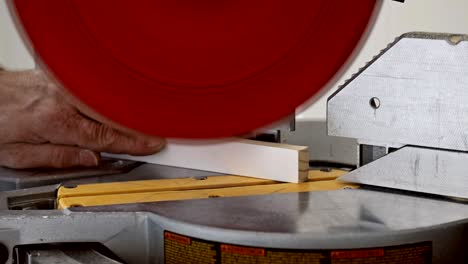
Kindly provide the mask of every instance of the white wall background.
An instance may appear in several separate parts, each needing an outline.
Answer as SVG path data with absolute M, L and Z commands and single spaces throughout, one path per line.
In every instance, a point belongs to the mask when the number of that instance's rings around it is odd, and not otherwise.
M 35 65 L 31 55 L 28 52 L 19 36 L 11 18 L 6 4 L 6 0 L 0 0 L 0 65 L 1 65 L 10 69 L 29 69 L 34 68 Z
M 412 31 L 447 32 L 452 33 L 464 33 L 468 34 L 468 0 L 408 0 L 403 4 L 388 0 L 377 0 L 384 1 L 382 11 L 377 20 L 375 26 L 363 48 L 347 71 L 338 80 L 336 85 L 319 100 L 305 111 L 299 114 L 299 118 L 304 119 L 320 120 L 325 118 L 326 110 L 326 99 L 336 88 L 337 84 L 341 83 L 368 61 L 389 43 L 393 41 L 396 37 L 404 33 Z M 34 61 L 25 48 L 15 28 L 9 15 L 5 0 L 0 0 L 0 65 L 13 69 L 26 69 L 34 67 Z

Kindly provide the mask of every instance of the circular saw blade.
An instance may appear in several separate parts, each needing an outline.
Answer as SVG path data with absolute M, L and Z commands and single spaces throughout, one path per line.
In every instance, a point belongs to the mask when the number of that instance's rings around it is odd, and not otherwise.
M 35 52 L 48 69 L 75 97 L 98 113 L 126 127 L 157 136 L 185 138 L 204 138 L 230 136 L 244 133 L 269 124 L 289 114 L 319 91 L 343 65 L 359 41 L 371 17 L 376 4 L 375 0 L 348 1 L 334 0 L 300 0 L 292 1 L 274 0 L 200 1 L 178 0 L 169 1 L 153 0 L 86 1 L 78 0 L 14 0 L 14 9 Z

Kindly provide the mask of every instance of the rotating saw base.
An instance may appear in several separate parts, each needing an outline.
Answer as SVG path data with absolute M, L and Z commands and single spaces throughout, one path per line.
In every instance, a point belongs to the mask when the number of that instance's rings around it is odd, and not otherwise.
M 154 263 L 367 263 L 375 264 L 406 263 L 466 263 L 467 259 L 465 246 L 468 241 L 467 226 L 468 205 L 453 202 L 409 195 L 361 189 L 348 190 L 279 194 L 182 201 L 177 201 L 80 208 L 72 208 L 72 214 L 90 212 L 102 214 L 110 213 L 139 214 L 149 235 L 135 246 L 143 247 L 151 245 L 149 251 L 142 251 Z M 123 230 L 120 239 L 136 231 Z
M 0 210 L 0 243 L 10 250 L 10 257 L 17 257 L 20 253 L 30 251 L 12 249 L 36 248 L 36 244 L 49 245 L 69 245 L 73 243 L 98 243 L 108 249 L 123 263 L 350 263 L 388 264 L 393 263 L 468 263 L 465 246 L 468 242 L 468 205 L 440 198 L 422 196 L 411 193 L 398 193 L 385 190 L 372 190 L 364 188 L 356 189 L 295 192 L 281 194 L 275 193 L 237 197 L 223 197 L 174 201 L 146 202 L 142 200 L 127 204 L 70 208 L 63 210 Z M 1 193 L 1 204 L 15 202 L 17 206 L 28 197 L 37 200 L 48 192 L 51 196 L 56 194 L 57 186 L 49 186 Z M 71 190 L 103 193 L 110 190 L 119 195 L 119 190 L 110 185 L 79 185 Z M 181 183 L 178 191 L 168 189 L 165 193 L 190 193 L 201 180 L 171 179 Z M 168 183 L 156 185 L 127 186 L 126 192 L 168 187 Z M 317 180 L 327 181 L 340 175 L 334 172 L 321 171 Z M 153 174 L 179 169 L 154 166 Z M 218 182 L 205 190 L 216 191 L 221 187 Z M 262 184 L 256 183 L 255 187 L 282 184 L 278 183 Z M 253 186 L 241 186 L 248 189 Z

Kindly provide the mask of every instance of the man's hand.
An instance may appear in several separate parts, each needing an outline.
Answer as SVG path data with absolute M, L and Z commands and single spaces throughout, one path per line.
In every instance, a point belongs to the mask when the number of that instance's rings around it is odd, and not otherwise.
M 134 155 L 148 155 L 156 152 L 163 148 L 165 143 L 163 139 L 131 134 L 122 132 L 94 120 L 82 114 L 40 70 L 18 72 L 0 71 L 0 165 L 12 168 L 23 168 L 50 167 L 59 168 L 81 166 L 98 166 L 100 158 L 99 152 L 123 153 Z

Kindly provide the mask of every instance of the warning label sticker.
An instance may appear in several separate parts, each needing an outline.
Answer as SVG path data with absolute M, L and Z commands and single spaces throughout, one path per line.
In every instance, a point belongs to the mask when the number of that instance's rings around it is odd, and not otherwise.
M 263 264 L 270 263 L 303 264 L 379 264 L 430 264 L 432 261 L 432 243 L 428 241 L 412 244 L 374 248 L 352 249 L 319 250 L 315 249 L 307 250 L 281 249 L 253 247 L 221 243 L 199 239 L 165 231 L 164 238 L 165 263 L 169 264 L 188 263 L 198 263 L 203 264 L 207 263 L 220 264 L 248 264 L 252 263 Z

